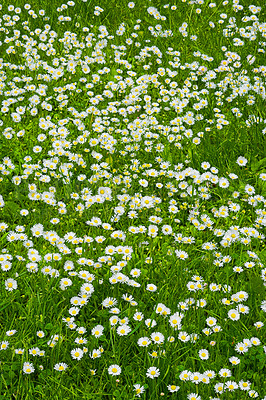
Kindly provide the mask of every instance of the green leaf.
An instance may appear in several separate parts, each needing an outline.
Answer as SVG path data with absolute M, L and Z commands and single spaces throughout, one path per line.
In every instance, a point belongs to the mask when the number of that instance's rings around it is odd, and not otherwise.
M 15 212 L 17 211 L 19 207 L 15 202 L 11 201 L 7 201 L 6 204 L 6 206 L 10 211 Z
M 145 384 L 143 385 L 145 389 L 148 389 L 149 385 L 148 387 L 148 384 Z
M 13 362 L 11 365 L 12 372 L 13 371 L 17 371 L 21 369 L 21 365 L 22 364 L 18 363 Z
M 251 162 L 251 170 L 254 172 L 261 170 L 261 169 L 265 169 L 266 167 L 266 157 L 262 159 L 258 161 L 259 160 L 255 160 L 252 164 Z
M 112 167 L 113 161 L 113 160 L 110 154 L 109 157 L 106 158 L 105 162 L 111 165 Z
M 250 279 L 250 284 L 251 292 L 257 295 L 264 295 L 266 290 L 262 280 L 258 277 L 255 276 Z
M 142 324 L 142 322 L 140 322 L 135 328 L 133 331 L 131 331 L 129 335 L 127 336 L 129 336 L 136 332 L 138 329 Z
M 1 311 L 6 308 L 7 308 L 9 304 L 7 302 L 6 304 L 2 303 L 0 305 L 0 311 Z

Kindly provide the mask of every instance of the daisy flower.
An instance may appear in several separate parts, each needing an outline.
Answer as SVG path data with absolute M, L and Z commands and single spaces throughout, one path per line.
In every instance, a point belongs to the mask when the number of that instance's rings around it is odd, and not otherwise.
M 140 384 L 135 384 L 133 385 L 134 389 L 133 389 L 135 392 L 137 397 L 140 397 L 141 394 L 144 393 L 145 389 L 143 385 L 142 387 Z
M 6 350 L 8 348 L 9 344 L 9 342 L 7 341 L 2 341 L 0 344 L 0 350 Z
M 86 331 L 87 331 L 85 327 L 79 327 L 75 330 L 81 335 L 82 335 L 86 333 Z
M 215 371 L 211 370 L 208 370 L 204 372 L 204 376 L 205 374 L 208 378 L 213 379 L 216 375 Z
M 187 253 L 184 251 L 179 250 L 175 250 L 175 253 L 178 258 L 183 260 L 187 258 L 188 258 L 188 253 Z
M 162 228 L 162 233 L 165 235 L 170 235 L 172 232 L 172 227 L 169 225 L 163 225 Z
M 214 387 L 215 392 L 218 393 L 223 393 L 224 391 L 224 383 L 219 383 L 221 382 L 217 383 Z
M 147 347 L 151 342 L 151 340 L 147 337 L 141 337 L 140 339 L 139 337 L 137 344 L 141 347 Z
M 188 394 L 187 399 L 190 400 L 201 400 L 201 396 L 200 396 L 195 393 L 190 393 L 192 394 Z
M 176 329 L 178 328 L 181 329 L 181 318 L 177 313 L 170 316 L 169 321 L 170 325 Z
M 21 354 L 23 354 L 25 350 L 20 348 L 16 349 L 15 350 L 15 354 L 23 355 Z
M 71 355 L 73 359 L 80 360 L 83 356 L 84 353 L 82 349 L 78 348 L 76 348 L 71 351 Z
M 118 317 L 114 316 L 112 316 L 112 318 L 111 316 L 109 320 L 111 325 L 111 326 L 115 326 L 118 322 Z
M 210 380 L 210 378 L 204 374 L 202 374 L 202 382 L 206 384 L 209 384 Z
M 92 359 L 98 358 L 101 357 L 101 351 L 99 349 L 95 349 L 89 354 Z
M 200 349 L 198 353 L 200 358 L 202 359 L 200 360 L 207 360 L 209 358 L 209 354 L 208 350 L 204 349 Z
M 266 181 L 266 173 L 261 173 L 259 176 L 260 179 L 264 181 Z
M 29 349 L 29 354 L 34 355 L 32 356 L 36 356 L 39 355 L 40 351 L 41 350 L 37 347 L 36 347 Z
M 157 290 L 157 286 L 153 284 L 148 284 L 146 288 L 147 291 L 155 292 Z
M 171 384 L 173 385 L 169 385 L 167 386 L 168 390 L 172 393 L 177 392 L 180 388 L 181 387 Z
M 217 319 L 210 317 L 206 319 L 206 322 L 209 327 L 215 326 L 217 321 Z
M 237 389 L 238 389 L 238 384 L 236 382 L 232 381 L 227 381 L 225 384 L 225 389 L 227 389 L 229 391 L 233 391 Z
M 103 299 L 102 305 L 107 308 L 112 307 L 117 304 L 117 300 L 114 298 L 109 297 L 107 298 L 104 300 Z
M 82 337 L 77 337 L 74 342 L 78 344 L 87 344 L 87 339 L 86 339 Z
M 11 278 L 10 278 L 6 280 L 5 281 L 5 287 L 7 291 L 12 291 L 16 289 L 17 289 L 17 281 Z
M 9 330 L 11 331 L 7 331 L 6 334 L 8 336 L 12 336 L 18 331 L 14 330 Z
M 136 311 L 134 315 L 133 314 L 133 319 L 136 321 L 140 321 L 144 318 L 144 314 L 140 312 Z
M 128 295 L 127 293 L 122 295 L 122 299 L 129 302 L 132 301 L 133 301 L 133 296 L 132 295 Z
M 261 321 L 258 321 L 254 323 L 254 325 L 257 329 L 263 327 L 264 325 L 265 324 Z
M 36 335 L 40 338 L 43 338 L 45 335 L 46 334 L 42 331 L 37 331 Z
M 120 313 L 120 309 L 115 307 L 113 308 L 111 308 L 109 312 L 113 314 L 119 314 Z
M 108 370 L 108 374 L 113 376 L 120 375 L 121 373 L 121 368 L 117 365 L 112 365 L 110 366 L 109 366 Z
M 239 383 L 239 388 L 242 390 L 249 390 L 251 385 L 251 382 L 249 381 L 240 380 Z
M 195 373 L 191 373 L 190 377 L 190 381 L 194 382 L 195 384 L 199 384 L 202 380 L 202 374 L 201 374 L 198 372 L 193 372 Z
M 205 170 L 209 169 L 210 167 L 210 166 L 209 162 L 202 162 L 201 165 L 201 167 Z
M 187 370 L 184 370 L 184 372 L 183 370 L 179 376 L 179 379 L 183 381 L 187 381 L 190 380 L 191 372 Z
M 250 341 L 253 346 L 257 346 L 261 344 L 261 341 L 256 337 L 252 337 L 250 340 Z
M 238 311 L 234 309 L 232 309 L 228 312 L 228 316 L 231 320 L 236 321 L 240 319 L 240 315 Z
M 151 334 L 151 339 L 152 339 L 154 343 L 160 344 L 164 342 L 164 335 L 162 333 L 158 332 L 155 332 Z
M 248 352 L 248 349 L 243 342 L 239 342 L 237 345 L 236 343 L 235 350 L 236 351 L 241 354 Z
M 197 290 L 197 288 L 195 282 L 191 281 L 189 281 L 186 286 L 187 286 L 187 287 L 189 291 L 193 291 L 193 292 Z
M 68 367 L 68 365 L 64 363 L 57 363 L 56 365 L 55 363 L 54 369 L 58 371 L 63 371 L 67 369 Z
M 142 271 L 136 268 L 134 270 L 133 268 L 130 272 L 130 275 L 137 278 L 140 276 L 141 272 Z
M 20 211 L 20 215 L 25 216 L 27 216 L 29 213 L 29 211 L 25 209 L 21 209 Z
M 71 307 L 69 310 L 69 314 L 74 316 L 78 314 L 80 310 L 78 307 Z
M 229 369 L 224 368 L 220 370 L 219 373 L 220 376 L 226 378 L 231 377 L 232 374 L 231 373 L 230 369 Z
M 190 335 L 186 333 L 188 332 L 183 332 L 181 331 L 178 336 L 178 339 L 182 341 L 182 342 L 186 342 L 190 340 Z
M 224 179 L 223 177 L 219 179 L 219 186 L 223 188 L 227 188 L 229 186 L 229 182 L 225 177 Z
M 91 330 L 91 334 L 97 338 L 103 335 L 103 333 L 104 327 L 102 325 L 98 325 L 96 326 Z
M 148 377 L 152 379 L 153 379 L 159 376 L 160 374 L 160 372 L 158 368 L 151 366 L 153 367 L 148 368 L 146 375 Z
M 249 396 L 249 397 L 253 398 L 257 398 L 258 396 L 258 392 L 254 391 L 256 390 L 251 390 L 248 392 Z
M 128 334 L 131 330 L 130 326 L 126 324 L 122 324 L 124 325 L 118 327 L 117 330 L 118 335 L 120 336 L 124 336 Z
M 237 357 L 232 356 L 232 357 L 229 358 L 229 362 L 233 365 L 238 365 L 240 363 L 240 359 Z
M 155 320 L 147 319 L 145 320 L 145 324 L 148 328 L 152 328 L 157 325 L 157 322 Z
M 32 363 L 26 362 L 24 362 L 23 367 L 23 372 L 26 374 L 30 374 L 34 372 L 35 370 L 35 369 Z
M 236 161 L 236 163 L 240 166 L 245 166 L 247 164 L 248 160 L 244 157 L 240 156 Z

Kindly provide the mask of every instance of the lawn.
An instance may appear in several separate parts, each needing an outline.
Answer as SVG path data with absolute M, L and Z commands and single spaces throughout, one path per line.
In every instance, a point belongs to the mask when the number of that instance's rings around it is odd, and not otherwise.
M 265 246 L 266 202 L 265 49 L 266 41 L 265 6 L 263 0 L 229 0 L 212 2 L 208 0 L 157 0 L 113 1 L 79 0 L 66 2 L 34 0 L 29 4 L 22 0 L 0 4 L 0 373 L 0 400 L 131 400 L 135 399 L 226 400 L 266 399 L 266 250 Z

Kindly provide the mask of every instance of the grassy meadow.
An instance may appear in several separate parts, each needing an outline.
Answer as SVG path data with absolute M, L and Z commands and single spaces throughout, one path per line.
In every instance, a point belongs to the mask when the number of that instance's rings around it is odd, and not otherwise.
M 266 258 L 265 237 L 266 215 L 266 177 L 265 52 L 266 38 L 265 5 L 262 0 L 170 0 L 136 0 L 132 2 L 121 0 L 31 1 L 7 0 L 0 5 L 0 340 L 0 400 L 131 400 L 135 399 L 226 400 L 266 399 Z

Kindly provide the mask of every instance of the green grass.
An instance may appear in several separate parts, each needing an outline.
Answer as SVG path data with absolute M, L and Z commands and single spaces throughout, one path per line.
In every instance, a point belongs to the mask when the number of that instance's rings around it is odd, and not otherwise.
M 28 11 L 24 0 L 16 0 L 12 4 L 2 6 L 0 12 L 0 40 L 1 44 L 0 79 L 1 122 L 0 148 L 0 399 L 17 400 L 61 399 L 108 400 L 158 399 L 223 400 L 266 399 L 265 367 L 266 363 L 265 320 L 266 305 L 265 232 L 266 199 L 265 92 L 265 8 L 262 2 L 243 2 L 243 8 L 234 2 L 187 1 L 167 2 L 137 0 L 133 9 L 124 1 L 113 2 L 102 0 L 100 6 L 93 0 L 65 4 L 33 0 Z M 200 383 L 184 378 L 186 373 L 199 373 Z M 153 379 L 146 374 L 150 367 L 157 367 L 160 374 Z M 113 376 L 108 369 L 112 365 L 118 365 L 122 372 Z M 92 330 L 98 325 L 104 327 L 102 335 L 93 335 Z M 123 325 L 130 331 L 122 336 L 117 329 Z M 140 345 L 144 337 L 151 341 L 147 347 Z M 205 359 L 198 354 L 202 349 L 209 355 Z M 61 371 L 56 370 L 59 363 L 67 364 Z M 110 297 L 114 301 L 113 308 L 106 303 Z M 117 317 L 117 324 L 111 325 L 112 317 Z M 82 357 L 72 354 L 76 348 Z M 214 375 L 208 381 L 208 370 Z M 103 10 L 96 16 L 97 6 Z M 240 165 L 241 156 L 247 161 Z M 180 29 L 185 22 L 188 28 Z

